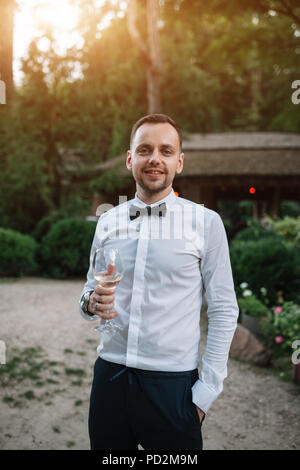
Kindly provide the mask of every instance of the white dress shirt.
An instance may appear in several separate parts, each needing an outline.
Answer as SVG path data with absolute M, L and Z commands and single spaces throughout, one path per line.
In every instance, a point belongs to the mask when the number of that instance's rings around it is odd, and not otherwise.
M 165 202 L 168 210 L 164 216 L 142 214 L 134 220 L 129 219 L 129 208 L 131 204 L 142 207 L 147 205 L 137 197 L 109 210 L 98 219 L 90 256 L 90 266 L 82 293 L 94 289 L 97 284 L 92 275 L 91 261 L 94 250 L 102 246 L 118 248 L 124 267 L 124 275 L 115 292 L 115 309 L 119 315 L 112 320 L 122 326 L 123 330 L 112 335 L 101 333 L 101 342 L 97 349 L 98 355 L 103 359 L 130 367 L 162 371 L 188 371 L 199 367 L 200 319 L 203 288 L 207 302 L 208 330 L 206 348 L 202 357 L 202 369 L 192 389 L 193 402 L 206 413 L 223 388 L 223 381 L 227 376 L 227 363 L 230 346 L 236 328 L 239 311 L 234 288 L 226 232 L 221 218 L 218 213 L 201 205 L 177 196 L 172 189 L 168 196 L 152 205 L 151 208 Z M 100 320 L 97 315 L 89 316 L 79 308 L 85 320 Z

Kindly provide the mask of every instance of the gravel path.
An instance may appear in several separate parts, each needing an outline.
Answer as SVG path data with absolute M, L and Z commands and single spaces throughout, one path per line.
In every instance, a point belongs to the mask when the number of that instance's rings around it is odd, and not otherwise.
M 8 383 L 0 388 L 0 449 L 89 449 L 87 423 L 90 387 L 99 334 L 93 331 L 93 324 L 84 320 L 79 314 L 77 302 L 85 280 L 65 281 L 25 278 L 18 280 L 0 282 L 0 339 L 6 342 L 6 360 L 11 366 L 11 375 L 1 374 L 2 379 Z M 228 377 L 224 383 L 224 391 L 211 407 L 202 428 L 204 449 L 300 449 L 300 387 L 280 380 L 267 371 L 229 358 L 228 367 Z M 203 353 L 205 343 L 206 315 L 202 314 L 201 326 L 204 332 L 199 354 Z M 29 378 L 22 370 L 30 370 Z M 17 370 L 19 375 L 12 376 Z M 34 348 L 30 353 L 27 348 Z

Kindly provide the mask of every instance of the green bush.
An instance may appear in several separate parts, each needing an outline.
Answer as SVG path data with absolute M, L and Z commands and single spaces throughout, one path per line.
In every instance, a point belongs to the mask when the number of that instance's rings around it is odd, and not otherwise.
M 41 274 L 57 278 L 78 277 L 85 276 L 89 267 L 89 254 L 96 226 L 96 222 L 90 222 L 73 218 L 67 218 L 53 224 L 50 230 L 42 239 L 39 251 L 39 258 Z
M 300 206 L 299 202 L 295 201 L 283 200 L 280 204 L 280 217 L 283 218 L 286 216 L 294 217 L 298 217 L 300 214 Z
M 282 305 L 272 308 L 262 322 L 262 331 L 265 341 L 266 346 L 278 352 L 286 352 L 290 354 L 293 352 L 292 347 L 293 342 L 300 339 L 300 306 L 292 302 L 283 302 Z
M 37 244 L 33 238 L 28 235 L 25 235 L 10 229 L 0 228 L 0 276 L 5 277 L 18 277 L 23 275 L 27 275 L 35 273 L 37 266 L 35 255 L 36 257 Z
M 285 240 L 295 245 L 300 246 L 300 216 L 296 217 L 285 216 L 283 219 L 278 220 L 274 220 L 270 217 L 266 215 L 266 219 L 274 231 L 281 235 Z
M 234 281 L 237 288 L 237 297 L 241 296 L 240 284 L 246 281 L 250 289 L 257 298 L 265 303 L 265 299 L 261 291 L 262 287 L 266 288 L 270 305 L 276 304 L 279 290 L 283 291 L 283 299 L 298 302 L 300 289 L 300 248 L 287 244 L 280 238 L 269 237 L 254 241 L 233 240 L 230 246 L 230 255 Z
M 260 300 L 259 301 L 255 295 L 250 295 L 248 296 L 242 297 L 238 297 L 237 301 L 238 301 L 239 308 L 240 312 L 244 312 L 249 315 L 258 318 L 263 316 L 267 314 L 268 310 L 268 309 Z
M 255 221 L 251 221 L 251 224 L 247 227 L 241 230 L 235 235 L 234 240 L 235 241 L 254 241 L 259 240 L 263 238 L 278 238 L 281 236 L 273 230 L 268 230 L 260 225 L 259 223 Z
M 44 236 L 48 233 L 51 228 L 52 225 L 62 219 L 61 214 L 57 211 L 53 211 L 48 214 L 39 220 L 32 233 L 32 235 L 35 239 L 36 241 L 40 242 Z

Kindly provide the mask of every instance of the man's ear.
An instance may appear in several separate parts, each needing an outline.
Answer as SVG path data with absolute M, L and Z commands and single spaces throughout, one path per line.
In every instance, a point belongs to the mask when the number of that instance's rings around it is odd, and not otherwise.
M 132 170 L 132 159 L 130 150 L 127 151 L 126 166 L 128 170 Z
M 181 153 L 179 157 L 176 171 L 177 174 L 181 173 L 183 169 L 184 153 Z

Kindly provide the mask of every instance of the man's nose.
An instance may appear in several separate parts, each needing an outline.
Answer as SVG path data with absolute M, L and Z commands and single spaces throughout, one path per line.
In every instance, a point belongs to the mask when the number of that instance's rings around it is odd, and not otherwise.
M 149 161 L 152 162 L 159 162 L 160 160 L 160 154 L 159 150 L 154 150 L 150 157 L 149 156 Z

